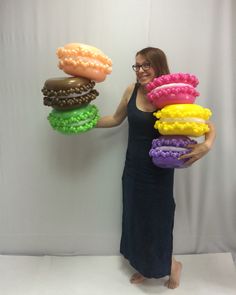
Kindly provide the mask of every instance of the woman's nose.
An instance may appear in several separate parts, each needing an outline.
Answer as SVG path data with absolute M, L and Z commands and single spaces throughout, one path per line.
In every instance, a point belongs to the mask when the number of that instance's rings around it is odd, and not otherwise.
M 143 68 L 141 67 L 139 67 L 138 72 L 139 74 L 140 70 L 142 72 L 144 72 Z

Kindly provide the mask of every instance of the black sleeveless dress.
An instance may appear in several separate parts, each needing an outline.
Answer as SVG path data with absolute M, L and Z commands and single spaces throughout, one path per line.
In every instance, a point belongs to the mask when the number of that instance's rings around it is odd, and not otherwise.
M 160 135 L 154 127 L 155 118 L 152 112 L 144 112 L 138 109 L 136 103 L 138 85 L 137 83 L 127 106 L 129 129 L 129 134 L 125 165 L 122 178 L 123 196 L 122 237 L 121 235 L 120 251 L 135 269 L 144 276 L 148 278 L 158 278 L 170 275 L 171 267 L 173 236 L 172 234 L 174 221 L 175 203 L 173 196 L 173 189 L 174 169 L 166 169 L 155 167 L 149 156 L 152 140 Z

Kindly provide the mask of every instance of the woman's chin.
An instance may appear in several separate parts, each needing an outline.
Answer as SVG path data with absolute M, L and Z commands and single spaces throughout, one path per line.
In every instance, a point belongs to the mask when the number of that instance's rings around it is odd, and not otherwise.
M 149 79 L 141 79 L 139 80 L 138 81 L 141 86 L 145 86 L 150 82 L 152 81 Z
M 138 80 L 138 82 L 141 86 L 145 86 L 149 83 L 146 81 Z

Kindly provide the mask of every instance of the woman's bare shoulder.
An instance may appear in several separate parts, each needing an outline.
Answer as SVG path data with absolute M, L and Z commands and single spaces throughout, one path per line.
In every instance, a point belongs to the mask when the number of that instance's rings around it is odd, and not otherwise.
M 130 83 L 132 84 L 128 85 L 124 93 L 124 97 L 127 103 L 129 102 L 130 98 L 135 86 L 135 83 Z

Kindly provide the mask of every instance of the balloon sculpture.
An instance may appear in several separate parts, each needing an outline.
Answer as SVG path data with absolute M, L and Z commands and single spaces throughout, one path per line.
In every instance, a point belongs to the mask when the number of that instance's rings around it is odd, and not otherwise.
M 89 45 L 78 43 L 71 43 L 57 49 L 57 55 L 59 59 L 59 63 L 58 67 L 71 77 L 56 78 L 52 78 L 45 81 L 42 91 L 44 96 L 44 105 L 52 107 L 53 109 L 49 115 L 48 119 L 52 128 L 64 134 L 76 134 L 85 132 L 95 127 L 99 118 L 97 106 L 90 104 L 99 94 L 97 90 L 94 89 L 96 82 L 101 82 L 105 80 L 107 75 L 111 73 L 112 69 L 112 62 L 101 50 Z
M 147 96 L 149 101 L 153 103 L 159 110 L 153 114 L 158 119 L 153 127 L 158 130 L 162 136 L 153 140 L 151 149 L 149 153 L 152 160 L 155 165 L 164 168 L 182 168 L 186 167 L 185 163 L 189 158 L 179 159 L 181 155 L 191 152 L 187 145 L 196 143 L 198 142 L 188 137 L 198 137 L 203 135 L 209 131 L 209 128 L 206 122 L 212 114 L 210 110 L 199 105 L 194 104 L 196 97 L 200 95 L 195 89 L 199 82 L 195 75 L 185 73 L 175 73 L 173 74 L 163 75 L 155 79 L 146 86 L 148 92 Z

